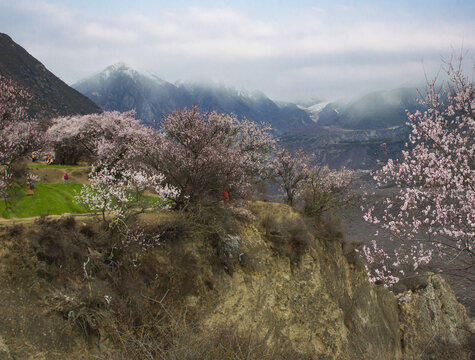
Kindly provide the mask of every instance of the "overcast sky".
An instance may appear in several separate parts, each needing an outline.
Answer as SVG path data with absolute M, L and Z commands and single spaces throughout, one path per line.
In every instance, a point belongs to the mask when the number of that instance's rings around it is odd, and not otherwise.
M 454 50 L 458 55 L 462 48 L 467 51 L 466 64 L 470 72 L 475 56 L 475 0 L 429 1 L 383 0 L 375 1 L 322 1 L 296 0 L 292 1 L 248 0 L 231 1 L 139 0 L 132 1 L 110 0 L 0 0 L 0 31 L 9 35 L 59 77 L 70 84 L 100 71 L 109 65 L 121 61 L 138 70 L 150 72 L 170 82 L 210 80 L 249 90 L 261 90 L 275 100 L 290 100 L 320 98 L 329 100 L 359 94 L 373 90 L 420 84 L 424 77 L 424 68 L 430 77 L 434 76 L 443 57 L 449 57 Z

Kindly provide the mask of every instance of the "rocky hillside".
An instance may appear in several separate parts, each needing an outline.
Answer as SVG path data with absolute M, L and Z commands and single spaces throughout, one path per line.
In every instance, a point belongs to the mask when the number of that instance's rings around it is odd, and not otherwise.
M 352 169 L 374 169 L 377 165 L 379 161 L 385 161 L 389 158 L 396 158 L 400 155 L 408 136 L 408 129 L 405 127 L 399 127 L 384 129 L 362 130 L 345 129 L 341 128 L 324 126 L 318 124 L 314 124 L 305 127 L 291 130 L 280 136 L 280 140 L 283 144 L 292 149 L 297 149 L 301 148 L 310 153 L 314 154 L 318 163 L 328 165 L 332 168 L 339 168 L 344 167 Z
M 447 284 L 439 276 L 432 276 L 426 285 L 396 296 L 384 287 L 369 284 L 366 273 L 356 258 L 351 244 L 329 225 L 306 221 L 284 204 L 254 203 L 242 208 L 228 208 L 209 217 L 205 225 L 196 219 L 207 215 L 166 213 L 143 215 L 137 220 L 145 230 L 141 243 L 149 244 L 142 249 L 122 246 L 85 218 L 50 220 L 39 220 L 29 228 L 7 226 L 2 229 L 0 281 L 0 358 L 83 359 L 87 358 L 194 359 L 368 359 L 470 359 L 473 354 L 473 328 L 464 308 L 458 303 Z M 161 237 L 155 244 L 147 234 Z
M 189 107 L 197 105 L 204 111 L 215 110 L 219 112 L 232 113 L 236 114 L 240 119 L 247 118 L 253 121 L 270 123 L 277 133 L 313 123 L 308 114 L 293 104 L 278 105 L 261 93 L 247 94 L 231 88 L 212 84 L 207 85 L 199 84 L 183 84 L 175 85 L 155 76 L 141 73 L 122 63 L 118 63 L 107 68 L 102 72 L 73 85 L 73 87 L 94 101 L 104 110 L 110 110 L 127 111 L 133 109 L 137 110 L 137 118 L 143 120 L 146 124 L 155 125 L 159 124 L 163 116 L 178 108 Z
M 77 114 L 84 114 L 100 112 L 100 108 L 88 98 L 83 95 L 69 86 L 53 74 L 42 64 L 19 45 L 14 42 L 8 35 L 0 33 L 0 75 L 10 78 L 20 84 L 28 90 L 32 96 L 32 100 L 29 109 L 30 115 L 35 116 L 63 116 Z

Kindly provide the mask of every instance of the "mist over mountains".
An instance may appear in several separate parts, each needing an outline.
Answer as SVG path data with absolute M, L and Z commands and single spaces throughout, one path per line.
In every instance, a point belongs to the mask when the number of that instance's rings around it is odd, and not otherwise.
M 118 63 L 107 68 L 101 72 L 73 85 L 79 91 L 90 98 L 104 110 L 126 111 L 136 109 L 138 118 L 148 125 L 157 126 L 162 118 L 175 109 L 197 105 L 202 111 L 213 110 L 220 112 L 236 114 L 239 119 L 247 118 L 260 123 L 270 123 L 281 143 L 292 149 L 302 149 L 315 155 L 318 162 L 336 168 L 370 169 L 375 167 L 379 160 L 385 160 L 389 157 L 397 157 L 403 148 L 408 134 L 406 109 L 412 112 L 421 107 L 417 100 L 420 96 L 416 88 L 403 88 L 387 91 L 373 92 L 355 99 L 327 103 L 320 101 L 297 104 L 291 103 L 276 103 L 260 92 L 246 93 L 227 86 L 217 84 L 191 83 L 172 84 L 154 75 L 140 73 L 123 63 Z
M 240 119 L 246 118 L 259 123 L 269 123 L 277 134 L 313 123 L 308 113 L 293 104 L 284 104 L 278 105 L 262 93 L 246 93 L 223 85 L 190 83 L 172 84 L 153 75 L 143 74 L 129 67 L 123 63 L 118 63 L 107 68 L 103 71 L 73 85 L 74 88 L 90 98 L 104 110 L 110 110 L 127 111 L 135 108 L 137 117 L 147 124 L 154 126 L 158 125 L 162 118 L 170 112 L 179 108 L 197 106 L 203 111 L 213 110 L 226 113 L 233 113 Z
M 413 112 L 423 109 L 418 100 L 422 95 L 416 88 L 401 88 L 388 91 L 373 92 L 351 100 L 345 100 L 328 103 L 322 108 L 318 108 L 318 104 L 308 108 L 308 110 L 317 109 L 316 123 L 299 128 L 290 130 L 280 136 L 281 142 L 291 149 L 301 148 L 315 155 L 317 162 L 336 168 L 346 167 L 354 169 L 370 169 L 376 167 L 379 161 L 385 161 L 389 158 L 397 158 L 405 147 L 410 129 L 406 124 L 407 118 L 406 110 Z
M 346 129 L 364 130 L 373 129 L 382 129 L 404 125 L 407 119 L 406 109 L 412 112 L 422 107 L 418 102 L 421 95 L 416 88 L 400 88 L 395 90 L 374 92 L 368 94 L 351 101 L 339 101 L 330 103 L 322 109 L 318 116 L 318 124 L 324 126 L 331 126 Z

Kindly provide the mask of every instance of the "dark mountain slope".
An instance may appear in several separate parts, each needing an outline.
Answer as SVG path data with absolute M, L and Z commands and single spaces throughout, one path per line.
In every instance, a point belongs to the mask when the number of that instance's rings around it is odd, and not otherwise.
M 69 86 L 49 71 L 47 70 L 45 66 L 32 56 L 23 48 L 14 42 L 8 35 L 0 33 L 0 75 L 10 78 L 28 89 L 32 96 L 32 99 L 29 110 L 31 116 L 63 116 L 77 114 L 87 114 L 101 111 L 101 109 L 88 98 Z

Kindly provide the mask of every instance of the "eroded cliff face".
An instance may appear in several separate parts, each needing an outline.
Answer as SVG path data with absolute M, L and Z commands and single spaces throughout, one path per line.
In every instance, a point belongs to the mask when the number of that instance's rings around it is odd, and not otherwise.
M 299 264 L 292 264 L 288 258 L 275 256 L 271 248 L 259 231 L 251 225 L 244 233 L 241 252 L 248 254 L 249 263 L 237 270 L 232 277 L 225 275 L 219 278 L 217 289 L 220 294 L 215 313 L 210 315 L 208 323 L 217 322 L 224 318 L 243 327 L 248 327 L 257 322 L 261 324 L 260 333 L 272 338 L 272 331 L 278 331 L 289 339 L 298 352 L 311 355 L 316 354 L 323 359 L 343 359 L 400 358 L 405 353 L 413 352 L 417 346 L 432 336 L 443 336 L 457 343 L 464 342 L 469 321 L 464 309 L 456 300 L 447 284 L 440 277 L 433 277 L 429 282 L 429 286 L 415 294 L 405 295 L 406 303 L 398 299 L 393 293 L 381 286 L 370 285 L 363 269 L 348 263 L 340 242 L 323 238 L 315 238 L 312 247 L 304 255 Z M 273 216 L 279 216 L 278 209 L 273 209 Z M 297 216 L 296 214 L 282 213 L 281 216 Z
M 301 229 L 309 240 L 309 248 L 302 252 L 301 257 L 284 256 L 270 236 L 280 237 L 279 229 L 264 229 L 263 224 L 265 215 L 280 220 L 298 220 L 296 224 L 303 224 L 299 215 L 283 205 L 259 203 L 250 206 L 257 220 L 249 222 L 241 222 L 239 231 L 224 251 L 225 265 L 216 263 L 216 249 L 207 236 L 198 237 L 194 234 L 174 245 L 176 250 L 165 244 L 155 249 L 148 262 L 153 262 L 152 278 L 145 283 L 134 283 L 134 291 L 140 299 L 152 299 L 152 288 L 162 286 L 164 295 L 170 300 L 175 293 L 173 280 L 179 278 L 186 262 L 195 262 L 191 271 L 180 278 L 189 278 L 194 291 L 188 291 L 183 297 L 184 312 L 200 312 L 198 330 L 211 335 L 215 329 L 226 327 L 237 329 L 270 345 L 285 340 L 285 345 L 306 359 L 419 359 L 434 342 L 445 342 L 454 346 L 466 344 L 474 330 L 464 308 L 456 300 L 451 290 L 442 278 L 433 275 L 425 288 L 397 296 L 382 286 L 370 284 L 363 268 L 348 261 L 351 256 L 345 256 L 339 236 L 330 236 L 310 224 Z M 39 332 L 36 339 L 20 339 L 32 332 L 21 328 L 21 322 L 9 323 L 16 335 L 16 339 L 10 338 L 11 331 L 0 329 L 0 358 L 15 358 L 15 354 L 36 354 L 41 358 L 87 358 L 91 354 L 114 358 L 114 347 L 113 342 L 108 340 L 108 331 L 101 330 L 96 333 L 96 337 L 85 342 L 80 331 L 68 330 L 69 346 L 41 346 L 42 336 L 51 344 L 59 344 L 64 337 L 59 329 L 69 321 L 54 314 L 52 309 L 43 309 L 34 311 L 38 324 L 48 323 L 50 328 Z M 28 302 L 42 307 L 47 295 L 38 286 L 33 297 L 28 297 Z M 22 317 L 12 302 L 8 311 L 10 318 Z M 166 283 L 155 272 L 160 270 L 167 275 L 170 282 Z M 6 293 L 3 288 L 0 292 L 0 302 L 6 303 Z M 22 341 L 31 345 L 21 351 L 16 348 Z M 90 273 L 92 289 L 99 274 Z M 461 360 L 470 358 L 468 350 L 456 358 Z M 151 306 L 158 307 L 160 297 L 154 297 Z M 108 314 L 118 313 L 117 309 L 109 309 Z M 62 296 L 68 295 L 67 288 L 63 287 Z M 77 281 L 84 282 L 83 276 L 76 276 Z M 115 322 L 114 314 L 107 321 Z M 109 291 L 113 298 L 120 296 Z M 19 312 L 25 307 L 18 304 Z M 106 277 L 100 281 L 105 286 Z M 191 357 L 172 357 L 187 359 Z
M 244 328 L 259 324 L 259 333 L 266 336 L 271 340 L 275 332 L 279 332 L 289 339 L 295 350 L 304 354 L 318 354 L 321 358 L 334 359 L 366 359 L 376 351 L 383 351 L 393 355 L 400 355 L 400 337 L 397 299 L 392 293 L 384 288 L 370 285 L 364 272 L 349 265 L 342 253 L 341 244 L 317 241 L 312 249 L 304 255 L 299 265 L 291 264 L 289 259 L 274 256 L 271 249 L 255 230 L 249 229 L 243 241 L 243 252 L 249 254 L 249 266 L 256 270 L 249 271 L 245 268 L 235 271 L 232 277 L 225 275 L 218 281 L 216 287 L 220 295 L 216 303 L 216 311 L 209 316 L 208 323 L 215 323 L 225 319 Z
M 405 356 L 417 356 L 419 350 L 435 339 L 444 339 L 453 344 L 465 343 L 473 330 L 463 306 L 457 302 L 451 289 L 440 276 L 432 276 L 427 287 L 414 293 L 410 292 L 396 296 L 386 288 L 368 283 L 366 272 L 362 268 L 349 263 L 343 252 L 341 242 L 314 236 L 313 244 L 303 256 L 299 264 L 293 263 L 288 258 L 276 256 L 265 236 L 253 226 L 249 226 L 243 233 L 241 252 L 248 255 L 247 263 L 234 272 L 233 276 L 221 275 L 217 284 L 219 298 L 216 302 L 216 311 L 207 318 L 209 324 L 225 319 L 244 328 L 259 323 L 261 335 L 266 335 L 270 342 L 277 331 L 284 335 L 298 352 L 323 359 L 396 359 Z M 300 216 L 285 209 L 270 204 L 273 217 Z

